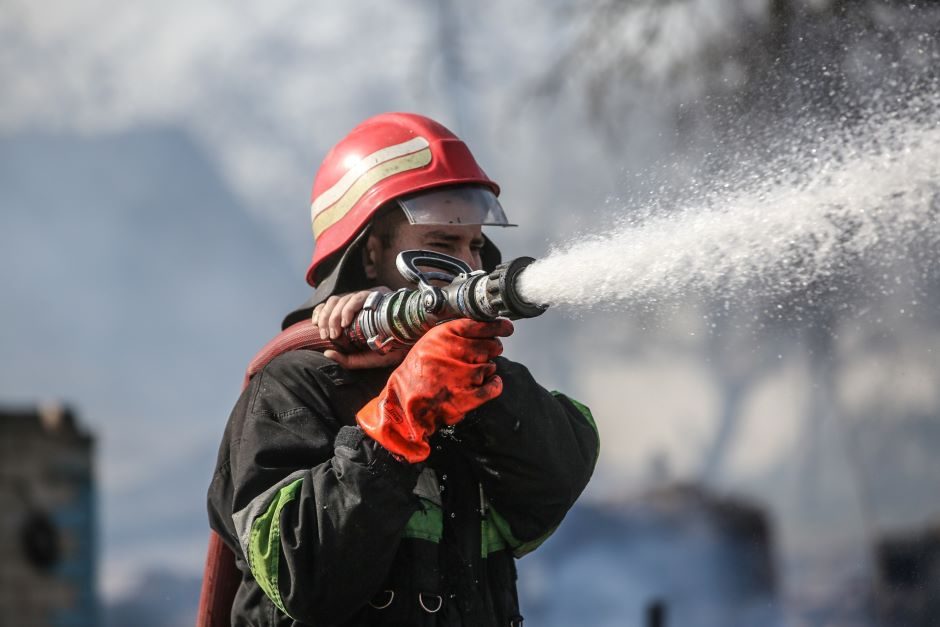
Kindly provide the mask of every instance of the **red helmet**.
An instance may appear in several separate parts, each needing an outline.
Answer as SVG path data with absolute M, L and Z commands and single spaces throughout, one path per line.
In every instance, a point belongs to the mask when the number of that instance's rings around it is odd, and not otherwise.
M 314 287 L 323 279 L 317 274 L 322 264 L 347 248 L 369 223 L 379 208 L 388 202 L 405 195 L 435 187 L 455 185 L 478 185 L 488 188 L 495 195 L 499 195 L 499 186 L 489 178 L 476 162 L 466 145 L 444 126 L 424 116 L 408 113 L 384 113 L 368 119 L 357 126 L 328 153 L 316 175 L 312 195 L 311 213 L 315 245 L 313 259 L 306 276 L 307 282 Z

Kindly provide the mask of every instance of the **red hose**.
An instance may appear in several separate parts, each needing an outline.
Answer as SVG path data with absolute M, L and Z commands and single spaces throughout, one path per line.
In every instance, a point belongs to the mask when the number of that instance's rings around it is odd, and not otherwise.
M 231 623 L 231 611 L 236 593 L 241 580 L 241 573 L 235 563 L 234 553 L 226 546 L 215 531 L 210 531 L 209 539 L 196 623 L 197 627 L 229 627 Z
M 243 384 L 243 390 L 248 384 L 249 380 L 253 376 L 278 355 L 291 351 L 301 349 L 311 350 L 322 352 L 326 350 L 340 348 L 331 339 L 320 339 L 319 328 L 314 326 L 309 320 L 304 320 L 289 327 L 276 336 L 256 354 L 248 366 Z

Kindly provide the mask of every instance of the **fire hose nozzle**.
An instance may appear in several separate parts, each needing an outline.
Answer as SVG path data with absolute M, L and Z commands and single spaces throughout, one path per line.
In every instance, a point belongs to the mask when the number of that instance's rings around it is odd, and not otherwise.
M 417 287 L 403 288 L 389 294 L 372 294 L 353 325 L 350 337 L 353 344 L 366 345 L 373 350 L 384 353 L 394 348 L 413 344 L 432 327 L 447 320 L 465 318 L 487 321 L 502 317 L 513 319 L 530 318 L 543 314 L 548 306 L 529 303 L 520 294 L 517 285 L 518 277 L 534 259 L 530 257 L 520 257 L 499 265 L 489 274 L 481 270 L 474 271 L 460 259 L 440 253 L 421 250 L 408 250 L 399 254 L 395 264 L 403 276 Z M 423 272 L 419 267 L 432 269 Z
M 538 316 L 545 312 L 548 306 L 531 303 L 525 300 L 518 291 L 517 281 L 519 276 L 526 267 L 536 260 L 531 257 L 518 257 L 508 262 L 498 265 L 494 271 L 489 274 L 486 285 L 486 290 L 490 306 L 498 311 L 496 315 L 512 319 L 529 318 Z

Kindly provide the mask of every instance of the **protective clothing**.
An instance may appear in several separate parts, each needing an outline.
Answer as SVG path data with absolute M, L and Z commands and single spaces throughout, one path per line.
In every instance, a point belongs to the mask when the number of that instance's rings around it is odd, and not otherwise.
M 598 438 L 588 410 L 559 393 L 550 393 L 538 385 L 524 367 L 498 356 L 494 360 L 504 393 L 469 412 L 454 428 L 440 429 L 430 439 L 431 453 L 423 464 L 401 462 L 356 426 L 355 414 L 384 388 L 391 371 L 383 369 L 347 371 L 315 351 L 297 350 L 278 356 L 252 378 L 229 418 L 208 496 L 210 524 L 234 553 L 243 577 L 232 608 L 232 624 L 272 626 L 330 625 L 336 627 L 380 627 L 393 625 L 502 627 L 520 623 L 514 559 L 533 549 L 555 529 L 589 480 L 598 453 Z
M 423 462 L 431 451 L 427 439 L 442 425 L 453 426 L 462 420 L 467 413 L 502 393 L 502 380 L 495 376 L 496 366 L 491 361 L 502 353 L 502 346 L 497 337 L 512 334 L 512 323 L 504 319 L 488 322 L 480 322 L 469 319 L 458 319 L 434 327 L 413 346 L 404 360 L 392 373 L 381 393 L 357 413 L 357 422 L 364 432 L 388 450 L 411 463 Z
M 426 117 L 408 113 L 384 113 L 368 119 L 357 126 L 327 154 L 317 173 L 312 191 L 311 214 L 315 245 L 313 258 L 307 273 L 307 282 L 315 288 L 325 274 L 320 267 L 346 249 L 356 236 L 360 234 L 383 205 L 400 197 L 433 188 L 458 185 L 480 186 L 489 190 L 494 201 L 499 192 L 499 186 L 489 178 L 476 162 L 466 145 L 445 127 Z M 498 211 L 505 225 L 505 218 L 500 207 Z

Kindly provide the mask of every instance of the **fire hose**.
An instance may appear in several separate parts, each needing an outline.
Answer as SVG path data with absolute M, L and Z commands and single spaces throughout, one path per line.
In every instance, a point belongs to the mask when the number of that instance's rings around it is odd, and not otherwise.
M 520 257 L 499 265 L 492 272 L 474 271 L 463 261 L 445 254 L 421 250 L 408 250 L 397 255 L 396 266 L 403 277 L 416 286 L 387 293 L 372 292 L 352 324 L 335 340 L 321 339 L 317 328 L 308 319 L 298 322 L 281 332 L 254 357 L 246 372 L 243 389 L 253 376 L 278 355 L 293 350 L 336 350 L 347 353 L 368 350 L 384 353 L 407 348 L 437 324 L 459 318 L 489 321 L 501 317 L 516 319 L 536 317 L 544 313 L 548 306 L 530 303 L 521 296 L 517 285 L 519 274 L 535 260 L 530 257 Z M 241 578 L 233 553 L 213 530 L 210 534 L 196 627 L 229 627 L 232 604 Z

